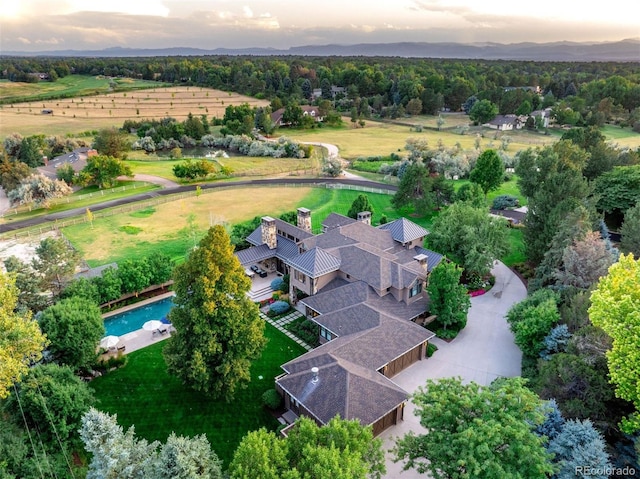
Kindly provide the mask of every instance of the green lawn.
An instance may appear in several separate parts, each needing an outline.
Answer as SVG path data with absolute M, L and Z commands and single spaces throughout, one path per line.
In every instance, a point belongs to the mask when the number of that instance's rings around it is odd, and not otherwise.
M 490 205 L 494 198 L 500 195 L 509 195 L 516 196 L 519 200 L 521 206 L 525 206 L 527 203 L 527 199 L 520 192 L 517 183 L 518 177 L 514 174 L 509 181 L 503 183 L 498 190 L 492 191 L 488 193 L 487 198 L 490 207 Z M 457 180 L 453 183 L 456 191 L 463 185 L 469 183 L 469 180 L 464 179 L 462 180 Z
M 251 371 L 252 381 L 247 388 L 238 393 L 233 401 L 227 404 L 224 400 L 213 401 L 206 396 L 184 387 L 180 381 L 167 373 L 162 351 L 163 343 L 158 343 L 129 354 L 128 364 L 123 368 L 90 382 L 99 401 L 96 408 L 118 416 L 118 423 L 126 428 L 134 424 L 137 435 L 147 439 L 165 441 L 171 432 L 188 436 L 205 433 L 213 448 L 227 467 L 240 440 L 247 432 L 263 427 L 273 430 L 277 428 L 279 422 L 262 406 L 261 396 L 266 390 L 274 387 L 274 377 L 282 373 L 280 365 L 302 354 L 306 351 L 267 323 L 265 333 L 269 341 L 261 357 L 253 363 Z
M 526 261 L 524 249 L 523 230 L 520 228 L 509 228 L 508 233 L 508 239 L 510 247 L 510 253 L 500 259 L 505 265 L 509 266 Z

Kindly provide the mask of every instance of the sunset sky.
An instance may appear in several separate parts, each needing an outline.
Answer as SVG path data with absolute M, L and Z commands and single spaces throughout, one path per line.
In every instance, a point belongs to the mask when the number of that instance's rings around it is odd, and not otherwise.
M 292 46 L 412 41 L 435 42 L 497 42 L 501 43 L 566 41 L 610 41 L 640 37 L 640 2 L 629 0 L 609 0 L 605 2 L 579 2 L 571 0 L 504 1 L 488 0 L 322 0 L 316 2 L 295 0 L 208 0 L 0 0 L 0 51 L 38 51 L 68 49 L 99 49 L 118 46 L 138 48 L 193 47 L 209 49 L 218 48 L 264 47 L 285 48 Z

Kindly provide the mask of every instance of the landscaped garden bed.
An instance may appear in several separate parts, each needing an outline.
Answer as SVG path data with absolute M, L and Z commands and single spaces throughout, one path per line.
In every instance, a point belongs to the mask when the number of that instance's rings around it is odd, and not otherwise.
M 314 348 L 319 346 L 319 333 L 317 324 L 303 317 L 301 317 L 285 325 L 284 327 L 303 341 Z

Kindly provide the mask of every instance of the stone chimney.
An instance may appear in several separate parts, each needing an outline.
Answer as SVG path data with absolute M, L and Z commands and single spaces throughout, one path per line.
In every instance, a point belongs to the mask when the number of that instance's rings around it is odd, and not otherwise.
M 261 238 L 263 243 L 267 245 L 271 249 L 275 249 L 277 246 L 277 232 L 275 220 L 272 217 L 266 216 L 262 217 L 261 224 Z
M 311 371 L 312 371 L 313 374 L 312 383 L 317 383 L 319 380 L 319 368 L 317 367 L 312 367 Z
M 301 207 L 297 209 L 297 227 L 310 233 L 312 229 L 311 224 L 311 211 L 306 208 Z
M 428 271 L 428 259 L 427 255 L 423 254 L 419 254 L 413 257 L 413 259 L 417 261 L 420 265 L 424 272 L 427 273 Z
M 365 211 L 357 213 L 357 221 L 364 223 L 368 225 L 371 225 L 371 212 L 367 211 Z

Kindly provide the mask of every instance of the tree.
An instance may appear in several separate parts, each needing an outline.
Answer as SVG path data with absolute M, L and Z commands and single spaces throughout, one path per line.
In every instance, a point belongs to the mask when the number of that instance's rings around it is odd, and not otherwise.
M 427 239 L 430 247 L 454 260 L 465 270 L 465 274 L 477 274 L 483 276 L 488 274 L 495 260 L 508 252 L 507 229 L 502 219 L 489 216 L 486 210 L 475 208 L 469 204 L 456 202 L 447 208 L 434 220 L 430 234 Z
M 22 162 L 33 168 L 43 165 L 43 155 L 39 143 L 35 137 L 26 137 L 22 139 L 20 146 L 18 159 Z
M 222 479 L 221 463 L 216 454 L 212 450 L 209 442 L 204 434 L 190 438 L 176 435 L 172 433 L 168 438 L 166 443 L 161 448 L 152 477 L 160 479 Z
M 428 170 L 422 163 L 417 162 L 413 162 L 408 165 L 401 179 L 397 191 L 392 199 L 392 203 L 395 208 L 400 208 L 408 206 L 412 207 L 418 212 L 425 213 L 433 209 L 435 199 L 432 193 L 432 185 L 433 181 Z
M 367 478 L 378 479 L 385 473 L 384 456 L 379 438 L 374 440 L 370 426 L 363 426 L 356 420 L 345 420 L 335 417 L 327 424 L 320 427 L 311 419 L 301 416 L 287 437 L 279 438 L 273 433 L 262 429 L 248 433 L 237 448 L 229 468 L 231 479 L 309 479 L 330 477 L 350 479 Z
M 121 296 L 122 286 L 122 281 L 116 268 L 109 266 L 103 270 L 101 276 L 95 279 L 96 285 L 97 286 L 100 298 L 100 304 L 107 303 L 119 298 Z
M 569 479 L 582 476 L 586 472 L 585 468 L 590 470 L 586 476 L 601 479 L 606 479 L 610 475 L 605 471 L 611 467 L 609 456 L 606 451 L 606 444 L 601 434 L 597 431 L 589 420 L 569 420 L 564 425 L 560 433 L 549 442 L 548 451 L 555 455 L 553 462 L 560 466 L 555 475 L 558 479 Z M 603 471 L 594 473 L 592 471 Z
M 462 271 L 456 264 L 448 261 L 442 261 L 431 273 L 427 290 L 429 297 L 429 310 L 431 314 L 437 315 L 439 324 L 440 322 L 445 330 L 449 327 L 460 330 L 466 325 L 468 310 L 471 304 L 467 289 L 460 282 Z
M 97 305 L 101 304 L 100 293 L 96 279 L 91 279 L 80 277 L 69 282 L 61 294 L 60 297 L 64 299 L 73 297 L 82 298 L 88 300 L 94 304 Z
M 631 166 L 619 166 L 610 171 L 603 174 L 595 180 L 595 188 L 594 192 L 598 198 L 597 206 L 599 210 L 611 215 L 619 222 L 626 211 L 630 208 L 640 203 L 640 165 L 635 165 Z
M 32 319 L 30 312 L 16 313 L 18 294 L 14 278 L 0 271 L 0 398 L 6 398 L 9 393 L 9 389 L 26 374 L 31 364 L 41 359 L 43 350 L 48 343 L 46 338 L 42 333 L 37 322 Z
M 457 202 L 467 202 L 472 206 L 476 208 L 486 208 L 486 198 L 482 189 L 479 184 L 475 183 L 465 183 L 460 187 L 456 193 L 455 200 Z
M 624 221 L 620 229 L 621 237 L 620 247 L 623 252 L 628 253 L 633 253 L 634 257 L 640 257 L 640 202 L 637 205 L 627 210 L 624 216 Z
M 471 182 L 480 185 L 485 195 L 490 191 L 498 189 L 504 180 L 504 174 L 505 168 L 502 160 L 495 150 L 489 149 L 483 152 L 478 158 L 475 166 L 471 172 L 469 178 Z
M 611 380 L 616 388 L 616 396 L 631 402 L 635 408 L 635 412 L 623 420 L 622 425 L 624 431 L 629 432 L 640 430 L 640 417 L 638 413 L 640 406 L 640 390 L 636 387 L 640 382 L 640 350 L 637 346 L 640 341 L 640 288 L 640 261 L 634 259 L 633 254 L 620 256 L 619 262 L 610 267 L 608 275 L 600 279 L 596 288 L 591 296 L 592 305 L 589 309 L 589 315 L 594 325 L 603 329 L 613 340 L 612 349 L 606 354 Z
M 28 264 L 24 263 L 14 256 L 11 256 L 4 261 L 5 270 L 9 273 L 13 273 L 15 280 L 15 285 L 18 290 L 18 301 L 16 307 L 16 311 L 25 312 L 30 311 L 35 313 L 44 309 L 48 306 L 50 299 L 48 295 L 42 291 L 40 278 L 35 274 L 33 269 Z
M 67 185 L 71 186 L 74 182 L 76 175 L 74 168 L 71 164 L 62 164 L 56 171 L 56 176 L 58 180 L 64 181 Z
M 601 238 L 599 232 L 588 232 L 584 238 L 576 241 L 571 245 L 567 246 L 563 252 L 562 267 L 556 271 L 556 275 L 558 283 L 566 286 L 572 286 L 577 288 L 588 289 L 598 281 L 600 277 L 605 276 L 609 268 L 617 259 L 607 250 L 605 242 Z
M 545 402 L 540 406 L 541 410 L 544 414 L 544 422 L 537 426 L 535 429 L 536 434 L 542 436 L 546 436 L 549 440 L 553 439 L 562 431 L 565 421 L 555 399 L 551 399 Z
M 19 185 L 8 193 L 9 200 L 13 203 L 26 204 L 34 204 L 39 207 L 48 208 L 52 199 L 70 195 L 72 192 L 71 188 L 63 181 L 57 180 L 53 180 L 41 174 L 32 174 L 22 180 Z
M 141 479 L 148 477 L 147 473 L 153 466 L 156 460 L 156 450 L 159 443 L 155 442 L 149 444 L 146 440 L 136 438 L 134 428 L 130 427 L 125 433 L 122 427 L 117 424 L 115 415 L 110 415 L 91 408 L 83 416 L 79 433 L 85 448 L 92 456 L 87 475 L 87 479 Z
M 408 114 L 413 116 L 421 114 L 422 112 L 423 107 L 422 102 L 419 98 L 414 98 L 410 100 L 409 101 L 406 106 L 406 111 Z
M 122 293 L 133 293 L 137 296 L 139 292 L 148 287 L 151 283 L 150 281 L 152 273 L 147 262 L 146 258 L 139 258 L 137 259 L 127 259 L 120 264 L 118 270 L 118 275 L 121 281 L 122 287 Z
M 225 230 L 220 224 L 211 227 L 196 249 L 192 251 L 186 261 L 174 270 L 175 307 L 169 312 L 169 318 L 177 330 L 168 340 L 164 352 L 169 371 L 177 376 L 186 384 L 213 397 L 233 398 L 235 392 L 249 382 L 251 361 L 259 356 L 265 344 L 264 323 L 259 317 L 257 307 L 245 296 L 251 284 L 238 260 L 233 254 L 233 248 Z
M 19 384 L 17 390 L 17 395 L 11 395 L 7 402 L 7 408 L 18 423 L 25 421 L 30 429 L 38 429 L 46 442 L 66 441 L 73 437 L 80 426 L 82 416 L 95 402 L 92 389 L 78 377 L 74 375 L 71 368 L 54 364 L 32 366 L 27 375 Z
M 157 284 L 163 284 L 171 279 L 172 272 L 175 265 L 173 260 L 167 255 L 158 251 L 156 251 L 151 253 L 146 259 L 150 275 L 150 284 L 154 285 Z
M 112 156 L 99 155 L 88 158 L 87 164 L 80 173 L 81 177 L 84 184 L 92 184 L 97 185 L 100 189 L 112 187 L 116 185 L 118 176 L 133 176 L 131 168 L 121 160 Z
M 373 215 L 374 211 L 373 206 L 370 202 L 368 196 L 364 194 L 359 194 L 352 204 L 347 214 L 348 217 L 356 219 L 359 212 L 364 212 L 369 211 Z
M 586 199 L 590 192 L 590 188 L 582 173 L 587 154 L 582 149 L 565 140 L 557 143 L 552 147 L 547 147 L 535 151 L 530 149 L 519 153 L 516 169 L 520 191 L 528 198 L 528 210 L 524 220 L 525 228 L 523 232 L 527 257 L 536 265 L 541 262 L 561 224 L 569 212 L 586 203 Z
M 7 193 L 18 187 L 24 179 L 32 175 L 32 169 L 26 164 L 19 161 L 10 161 L 5 157 L 0 162 L 0 185 Z
M 493 103 L 489 100 L 480 100 L 474 103 L 469 112 L 469 118 L 477 125 L 486 123 L 495 118 L 498 113 L 498 107 Z
M 126 133 L 114 127 L 100 130 L 94 138 L 93 148 L 97 150 L 99 154 L 108 157 L 123 158 L 127 152 L 131 149 Z
M 76 297 L 72 297 L 60 301 L 43 311 L 39 318 L 39 322 L 42 330 L 50 341 L 49 350 L 58 361 L 76 370 L 87 368 L 93 363 L 96 357 L 96 346 L 105 333 L 104 323 L 100 310 L 95 303 L 87 299 Z
M 48 237 L 42 240 L 36 249 L 36 256 L 32 261 L 32 267 L 37 272 L 41 279 L 42 289 L 52 291 L 56 297 L 71 278 L 80 260 L 78 253 L 67 244 L 64 239 Z
M 544 347 L 543 341 L 560 318 L 559 311 L 556 303 L 553 299 L 549 299 L 539 304 L 531 307 L 523 311 L 519 320 L 515 322 L 511 322 L 511 328 L 515 337 L 515 342 L 526 356 L 534 358 L 539 356 Z
M 520 378 L 509 378 L 498 380 L 489 386 L 483 387 L 473 382 L 465 385 L 459 378 L 445 378 L 438 381 L 428 380 L 425 387 L 419 387 L 412 400 L 416 406 L 416 412 L 423 427 L 429 429 L 426 434 L 409 433 L 397 441 L 395 449 L 396 461 L 407 460 L 403 469 L 416 468 L 420 474 L 429 473 L 436 479 L 491 478 L 541 478 L 552 472 L 549 456 L 544 449 L 544 439 L 533 433 L 533 429 L 545 420 L 539 408 L 540 399 L 525 386 L 525 381 Z

